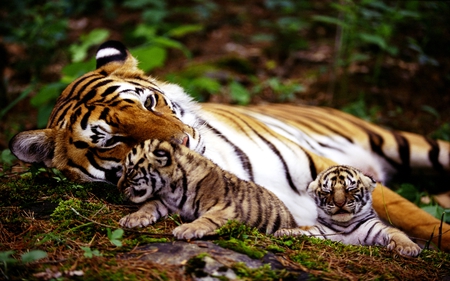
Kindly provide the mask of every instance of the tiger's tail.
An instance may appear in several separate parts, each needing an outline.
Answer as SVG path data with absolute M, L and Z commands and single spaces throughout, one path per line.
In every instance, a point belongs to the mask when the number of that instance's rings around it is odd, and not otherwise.
M 434 246 L 444 251 L 449 252 L 450 250 L 450 225 L 437 219 L 421 209 L 414 204 L 407 200 L 388 188 L 380 184 L 378 184 L 373 193 L 373 206 L 382 219 L 407 233 L 410 236 L 419 244 L 425 245 L 430 239 Z

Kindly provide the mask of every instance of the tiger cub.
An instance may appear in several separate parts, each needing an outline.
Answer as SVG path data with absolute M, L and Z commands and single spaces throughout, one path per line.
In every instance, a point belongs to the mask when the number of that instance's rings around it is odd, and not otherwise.
M 295 228 L 297 224 L 285 205 L 274 194 L 262 187 L 250 182 L 242 180 L 229 172 L 225 171 L 208 159 L 184 146 L 157 140 L 147 140 L 133 148 L 124 159 L 123 164 L 124 170 L 117 187 L 133 202 L 138 203 L 145 202 L 139 210 L 122 218 L 118 223 L 124 227 L 144 227 L 171 213 L 179 213 L 182 218 L 192 222 L 183 224 L 177 227 L 173 231 L 174 236 L 179 239 L 201 238 L 205 235 L 213 234 L 215 230 L 226 224 L 228 220 L 235 220 L 257 228 L 264 233 L 272 233 L 283 228 Z
M 386 246 L 390 250 L 394 249 L 400 254 L 404 256 L 416 256 L 421 252 L 421 248 L 409 239 L 409 237 L 399 230 L 383 223 L 379 218 L 372 207 L 372 193 L 377 183 L 370 177 L 365 175 L 355 168 L 349 166 L 340 165 L 331 167 L 319 174 L 315 180 L 308 185 L 308 194 L 313 197 L 318 207 L 318 225 L 310 227 L 300 227 L 292 229 L 281 229 L 275 232 L 275 236 L 307 235 L 355 245 L 377 245 Z

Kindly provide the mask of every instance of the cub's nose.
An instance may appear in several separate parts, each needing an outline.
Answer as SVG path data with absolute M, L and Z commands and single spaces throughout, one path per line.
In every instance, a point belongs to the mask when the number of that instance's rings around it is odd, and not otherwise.
M 336 198 L 333 200 L 336 206 L 340 207 L 341 209 L 346 203 L 346 199 L 345 197 L 343 198 Z

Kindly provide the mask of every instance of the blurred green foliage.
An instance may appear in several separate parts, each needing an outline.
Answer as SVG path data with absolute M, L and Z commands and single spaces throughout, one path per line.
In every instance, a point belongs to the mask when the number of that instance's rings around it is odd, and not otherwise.
M 111 37 L 111 27 L 89 28 L 75 41 L 69 37 L 69 21 L 94 14 L 101 16 L 105 21 L 118 19 L 119 15 L 129 12 L 136 15 L 132 20 L 120 26 L 120 32 L 145 71 L 149 72 L 156 68 L 164 66 L 167 61 L 169 48 L 180 51 L 189 59 L 193 53 L 181 41 L 194 32 L 201 32 L 213 24 L 210 20 L 214 14 L 220 12 L 221 5 L 212 0 L 195 0 L 183 3 L 172 1 L 155 0 L 75 1 L 71 0 L 49 1 L 13 0 L 0 3 L 0 30 L 3 42 L 17 44 L 23 47 L 24 57 L 14 63 L 13 68 L 19 71 L 29 72 L 31 89 L 27 89 L 0 112 L 0 118 L 15 104 L 38 89 L 36 96 L 31 100 L 31 104 L 39 109 L 37 127 L 43 127 L 56 98 L 65 85 L 93 68 L 92 53 L 96 46 Z M 272 57 L 288 56 L 291 52 L 306 48 L 308 44 L 303 35 L 320 25 L 337 28 L 336 39 L 337 54 L 334 58 L 335 72 L 343 68 L 344 74 L 338 82 L 343 93 L 347 88 L 346 72 L 352 63 L 370 60 L 377 61 L 373 70 L 373 83 L 377 83 L 383 59 L 386 55 L 397 57 L 414 55 L 418 62 L 438 65 L 437 61 L 428 52 L 434 50 L 429 46 L 446 31 L 442 28 L 448 21 L 446 13 L 450 11 L 449 5 L 434 1 L 395 1 L 375 0 L 327 2 L 319 4 L 314 1 L 264 0 L 262 7 L 276 16 L 260 20 L 261 32 L 248 37 L 249 42 L 270 42 Z M 281 77 L 263 78 L 256 75 L 256 70 L 250 69 L 249 82 L 230 77 L 225 80 L 206 75 L 192 76 L 187 70 L 168 75 L 168 79 L 181 84 L 197 99 L 201 101 L 222 90 L 228 92 L 232 101 L 241 104 L 248 104 L 252 97 L 268 91 L 273 92 L 277 101 L 290 101 L 304 88 L 300 83 L 287 81 Z M 42 77 L 42 69 L 52 64 L 57 59 L 65 64 L 60 81 L 48 81 Z M 432 36 L 414 37 L 412 32 L 404 32 L 407 25 L 413 26 Z M 239 16 L 228 19 L 231 24 L 246 21 L 246 17 Z M 266 65 L 269 69 L 278 66 L 274 60 Z M 438 21 L 441 25 L 433 27 L 433 21 Z M 360 106 L 355 104 L 354 109 Z

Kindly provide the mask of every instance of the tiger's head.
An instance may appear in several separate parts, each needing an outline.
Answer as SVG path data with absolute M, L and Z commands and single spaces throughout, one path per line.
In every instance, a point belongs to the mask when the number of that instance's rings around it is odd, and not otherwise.
M 70 179 L 76 181 L 102 181 L 116 184 L 122 173 L 121 161 L 131 148 L 145 140 L 155 138 L 185 145 L 196 150 L 201 150 L 201 143 L 198 132 L 194 127 L 196 120 L 193 116 L 197 106 L 179 86 L 162 82 L 147 76 L 137 66 L 137 62 L 121 42 L 109 41 L 100 46 L 96 55 L 96 69 L 84 75 L 67 86 L 58 99 L 52 112 L 46 128 L 22 132 L 13 137 L 10 142 L 10 150 L 21 160 L 31 163 L 42 163 L 46 166 L 59 169 Z M 191 111 L 185 109 L 190 106 Z
M 355 168 L 349 166 L 340 165 L 333 166 L 320 173 L 313 182 L 310 183 L 307 189 L 309 194 L 313 197 L 319 209 L 319 218 L 329 218 L 335 222 L 347 222 L 351 220 L 358 214 L 365 214 L 367 210 L 372 209 L 372 198 L 371 194 L 377 183 L 370 177 L 365 175 Z
M 176 151 L 183 149 L 182 146 L 164 141 L 154 139 L 152 140 L 147 140 L 134 147 L 126 156 L 123 161 L 123 172 L 117 186 L 120 191 L 129 199 L 135 203 L 139 203 L 143 202 L 157 194 L 164 191 L 164 189 L 183 176 L 179 171 L 176 159 L 174 159 Z

